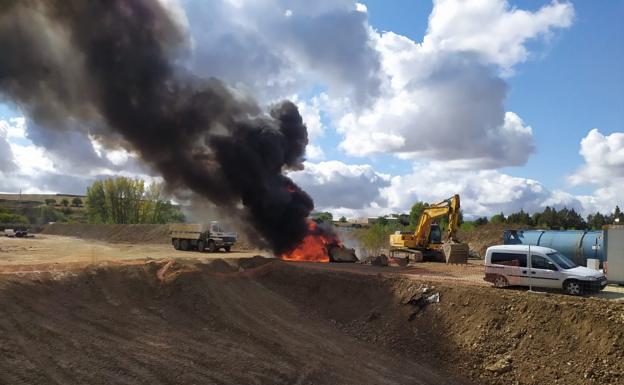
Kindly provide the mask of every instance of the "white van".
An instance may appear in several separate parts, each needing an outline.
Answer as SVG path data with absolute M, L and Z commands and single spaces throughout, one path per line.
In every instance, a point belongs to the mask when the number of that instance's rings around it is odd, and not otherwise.
M 607 279 L 602 272 L 577 265 L 565 256 L 554 249 L 539 246 L 521 245 L 500 245 L 489 247 L 486 252 L 485 261 L 485 280 L 492 283 L 497 287 L 514 286 L 529 286 L 562 289 L 570 295 L 580 295 L 586 292 L 603 290 L 607 283 Z

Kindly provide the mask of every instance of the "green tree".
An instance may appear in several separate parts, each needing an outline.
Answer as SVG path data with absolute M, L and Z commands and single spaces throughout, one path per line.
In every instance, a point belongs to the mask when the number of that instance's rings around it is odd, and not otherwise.
M 579 214 L 573 209 L 568 209 L 565 207 L 557 213 L 558 219 L 560 226 L 566 229 L 587 229 L 587 224 L 580 214 Z
M 388 222 L 387 216 L 381 216 L 377 218 L 376 218 L 374 222 L 374 224 L 377 224 L 381 226 L 385 226 L 388 225 L 389 221 Z
M 10 212 L 7 210 L 1 210 L 0 213 L 0 223 L 13 224 L 25 224 L 29 223 L 28 218 L 25 216 L 17 214 Z
M 46 200 L 45 198 L 45 204 L 48 206 L 54 206 L 56 204 L 56 200 L 51 198 L 47 198 Z
M 399 214 L 396 216 L 398 223 L 402 226 L 409 226 L 410 224 L 410 218 L 409 214 Z
M 329 212 L 315 212 L 311 214 L 312 219 L 316 220 L 317 221 L 331 224 L 333 221 L 333 215 Z
M 536 223 L 538 226 L 543 227 L 550 229 L 559 229 L 561 226 L 560 220 L 558 212 L 554 209 L 547 206 L 541 214 L 540 214 L 538 223 Z
M 415 227 L 417 225 L 420 218 L 425 208 L 429 207 L 429 204 L 425 202 L 419 201 L 418 200 L 411 208 L 409 216 L 409 224 L 411 227 Z
M 505 217 L 503 212 L 499 213 L 501 214 L 496 214 L 491 217 L 490 220 L 491 223 L 505 223 L 506 221 Z
M 77 197 L 76 197 L 72 199 L 72 205 L 76 207 L 80 207 L 83 203 L 81 199 Z
M 93 184 L 87 188 L 87 214 L 91 223 L 111 223 L 109 208 L 107 203 L 106 194 L 104 190 L 104 183 L 100 180 L 93 182 Z
M 348 222 L 347 221 L 347 218 L 345 216 L 341 216 L 339 219 L 339 222 L 344 223 Z
M 489 222 L 487 217 L 478 217 L 474 222 L 475 226 L 481 226 L 487 224 Z
M 508 223 L 526 225 L 532 225 L 532 221 L 530 215 L 521 209 L 519 212 L 513 213 L 509 215 L 506 219 L 507 224 Z
M 115 179 L 111 178 L 94 182 L 87 190 L 87 211 L 90 221 L 94 223 L 115 223 L 120 224 L 143 223 L 166 223 L 182 221 L 184 217 L 180 209 L 164 198 L 161 184 L 152 184 L 146 188 L 143 180 L 120 177 Z
M 64 207 L 68 207 L 69 205 L 69 200 L 65 198 L 63 198 L 61 202 L 61 203 Z
M 618 223 L 623 223 L 624 221 L 624 216 L 621 211 L 618 205 L 616 205 L 616 206 L 613 213 L 611 223 L 620 222 Z M 618 219 L 618 221 L 615 220 Z
M 57 222 L 64 221 L 65 217 L 55 209 L 53 207 L 45 206 L 40 208 L 39 219 L 38 217 L 37 221 L 42 223 Z
M 594 230 L 601 230 L 603 226 L 607 224 L 607 220 L 605 216 L 599 212 L 596 212 L 598 213 L 588 215 L 587 220 L 588 227 Z
M 360 243 L 372 253 L 372 255 L 378 255 L 382 249 L 388 247 L 389 237 L 393 230 L 390 226 L 381 224 L 379 223 L 375 223 L 370 227 L 362 232 L 360 238 Z

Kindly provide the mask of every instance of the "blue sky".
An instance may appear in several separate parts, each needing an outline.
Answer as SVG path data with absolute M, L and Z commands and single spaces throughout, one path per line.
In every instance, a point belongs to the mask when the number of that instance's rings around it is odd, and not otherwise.
M 621 19 L 624 14 L 624 1 L 613 0 L 604 2 L 586 1 L 574 1 L 575 19 L 571 27 L 564 31 L 556 33 L 547 43 L 539 42 L 534 45 L 533 57 L 518 67 L 515 75 L 509 79 L 510 91 L 505 104 L 508 108 L 519 113 L 533 129 L 537 149 L 525 166 L 505 168 L 501 170 L 512 175 L 536 179 L 551 189 L 567 185 L 564 176 L 572 173 L 584 162 L 579 153 L 579 143 L 591 128 L 599 128 L 605 135 L 624 130 L 624 24 Z M 392 1 L 370 0 L 364 2 L 368 8 L 371 25 L 377 29 L 397 32 L 418 41 L 422 40 L 427 28 L 427 21 L 432 8 L 432 2 L 422 1 L 398 0 Z M 531 1 L 511 1 L 512 6 L 524 9 L 535 10 L 549 2 L 535 0 Z M 568 187 L 576 193 L 590 193 L 590 187 Z
M 442 0 L 428 1 L 337 0 L 308 3 L 284 0 L 181 0 L 168 2 L 172 17 L 177 18 L 194 44 L 186 67 L 200 76 L 215 76 L 255 98 L 263 106 L 284 98 L 296 100 L 311 134 L 305 169 L 288 174 L 314 197 L 317 208 L 350 217 L 385 214 L 408 210 L 414 201 L 437 201 L 460 192 L 466 214 L 476 216 L 519 210 L 537 211 L 548 205 L 573 207 L 586 214 L 624 204 L 618 187 L 624 182 L 624 60 L 624 0 L 594 1 L 505 0 L 473 1 Z M 0 158 L 28 166 L 13 172 L 1 169 L 0 190 L 80 193 L 94 178 L 121 174 L 158 180 L 158 175 L 151 175 L 131 148 L 110 148 L 82 131 L 68 134 L 73 143 L 81 143 L 84 157 L 70 156 L 57 137 L 50 139 L 45 128 L 32 125 L 30 120 L 10 120 L 25 114 L 5 104 L 0 104 Z M 73 171 L 78 163 L 81 172 Z

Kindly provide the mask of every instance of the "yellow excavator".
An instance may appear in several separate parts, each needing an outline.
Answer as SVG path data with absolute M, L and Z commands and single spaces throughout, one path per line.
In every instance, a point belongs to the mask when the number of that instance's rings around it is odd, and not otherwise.
M 469 252 L 468 244 L 459 242 L 455 237 L 459 226 L 460 206 L 460 198 L 457 194 L 452 197 L 425 208 L 419 219 L 418 224 L 414 232 L 398 232 L 390 235 L 390 255 L 401 254 L 413 255 L 416 260 L 421 258 L 449 263 L 467 263 Z M 433 222 L 440 217 L 448 217 L 448 223 L 447 237 L 443 242 L 442 233 L 439 224 Z

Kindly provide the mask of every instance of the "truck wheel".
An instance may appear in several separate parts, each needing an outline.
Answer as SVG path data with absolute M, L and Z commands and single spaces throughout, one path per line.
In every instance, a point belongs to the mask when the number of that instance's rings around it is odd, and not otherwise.
M 498 288 L 502 288 L 508 286 L 508 283 L 507 278 L 501 275 L 497 275 L 495 279 L 494 280 L 494 286 Z
M 575 280 L 570 280 L 565 282 L 563 288 L 566 294 L 577 296 L 582 294 L 583 290 L 582 291 L 582 286 L 580 282 Z
M 225 252 L 230 252 L 231 248 L 231 246 L 225 246 L 224 248 Z
M 180 250 L 180 240 L 176 238 L 177 239 L 174 239 L 172 243 L 173 243 L 173 246 L 175 250 Z
M 199 240 L 197 243 L 197 250 L 200 252 L 204 252 L 205 248 L 205 244 L 203 240 Z
M 183 239 L 180 244 L 180 246 L 181 250 L 186 251 L 188 251 L 190 247 L 190 244 L 188 240 L 187 239 Z
M 216 245 L 214 241 L 210 240 L 208 243 L 208 251 L 212 253 L 217 251 L 217 249 Z

